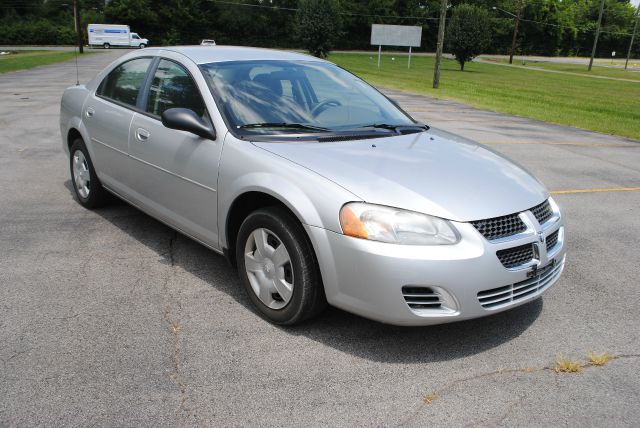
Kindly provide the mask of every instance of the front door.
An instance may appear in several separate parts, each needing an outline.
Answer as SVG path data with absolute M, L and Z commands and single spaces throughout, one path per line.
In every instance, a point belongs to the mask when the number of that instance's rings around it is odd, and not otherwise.
M 221 153 L 222 140 L 212 141 L 184 131 L 173 130 L 163 126 L 160 117 L 165 110 L 178 107 L 191 109 L 204 119 L 209 120 L 205 106 L 197 86 L 186 69 L 177 63 L 166 59 L 161 59 L 153 75 L 148 92 L 143 98 L 143 108 L 146 114 L 136 113 L 131 124 L 129 139 L 129 186 L 134 190 L 133 194 L 139 203 L 166 222 L 210 246 L 218 247 L 217 214 L 217 188 L 218 164 Z

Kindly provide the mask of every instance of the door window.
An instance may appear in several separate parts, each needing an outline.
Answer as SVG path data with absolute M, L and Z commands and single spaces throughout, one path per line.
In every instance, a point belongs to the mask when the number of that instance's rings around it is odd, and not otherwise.
M 151 84 L 147 101 L 146 111 L 153 115 L 161 116 L 164 111 L 171 108 L 185 108 L 193 110 L 199 117 L 204 115 L 205 107 L 198 88 L 193 80 L 186 70 L 181 66 L 171 61 L 162 59 L 159 63 Z
M 97 91 L 97 95 L 134 107 L 136 106 L 138 95 L 145 78 L 146 73 L 152 60 L 151 58 L 139 58 L 123 63 L 110 72 L 100 85 Z

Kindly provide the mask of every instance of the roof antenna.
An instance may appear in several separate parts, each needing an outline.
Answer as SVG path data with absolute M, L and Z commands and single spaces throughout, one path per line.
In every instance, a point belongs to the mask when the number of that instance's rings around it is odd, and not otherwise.
M 76 86 L 79 86 L 79 80 L 78 61 L 78 50 L 77 46 L 74 47 L 75 57 L 76 75 Z

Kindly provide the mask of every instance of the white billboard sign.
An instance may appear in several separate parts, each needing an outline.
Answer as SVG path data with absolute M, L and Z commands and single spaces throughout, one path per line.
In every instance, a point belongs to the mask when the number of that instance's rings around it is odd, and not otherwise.
M 422 26 L 416 26 L 386 25 L 378 24 L 372 24 L 371 35 L 371 45 L 387 46 L 421 47 L 421 40 Z

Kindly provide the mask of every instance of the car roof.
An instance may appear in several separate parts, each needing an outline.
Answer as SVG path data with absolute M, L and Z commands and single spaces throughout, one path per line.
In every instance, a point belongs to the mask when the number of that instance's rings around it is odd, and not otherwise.
M 323 62 L 323 60 L 312 56 L 290 51 L 283 51 L 270 49 L 249 47 L 227 46 L 222 46 L 218 45 L 214 46 L 209 46 L 196 45 L 192 46 L 163 47 L 158 50 L 172 51 L 179 53 L 189 58 L 197 64 L 204 64 L 214 62 L 257 60 L 283 60 L 314 61 Z

